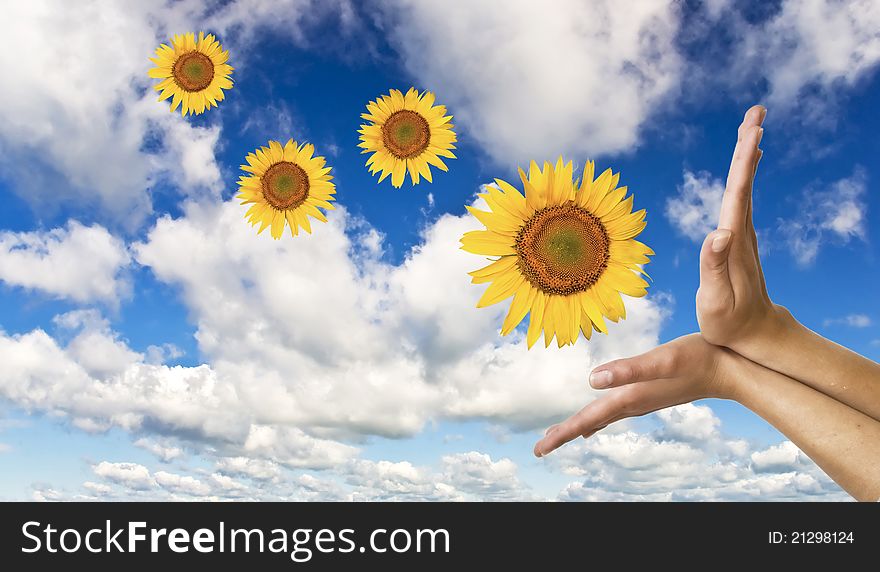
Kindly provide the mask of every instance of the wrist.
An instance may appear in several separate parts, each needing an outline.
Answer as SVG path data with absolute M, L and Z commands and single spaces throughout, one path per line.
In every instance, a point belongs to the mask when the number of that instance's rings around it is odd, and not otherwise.
M 734 351 L 727 349 L 723 349 L 719 361 L 718 372 L 716 376 L 715 393 L 712 397 L 734 401 L 749 408 L 750 398 L 756 373 L 755 368 L 756 364 Z
M 743 357 L 730 349 L 718 347 L 710 383 L 707 393 L 707 397 L 737 401 L 742 391 L 741 386 L 744 380 L 739 362 L 746 361 Z
M 769 352 L 774 352 L 790 338 L 797 330 L 799 324 L 786 307 L 775 304 L 771 304 L 766 314 L 751 327 L 751 332 L 736 343 L 729 346 L 734 351 L 754 361 L 761 363 Z

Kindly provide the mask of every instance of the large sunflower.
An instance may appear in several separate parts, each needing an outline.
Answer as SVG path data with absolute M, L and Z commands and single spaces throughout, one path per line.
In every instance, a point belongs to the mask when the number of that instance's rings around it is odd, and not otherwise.
M 526 196 L 505 181 L 495 179 L 496 187 L 487 187 L 487 192 L 480 195 L 491 210 L 467 208 L 487 229 L 468 232 L 461 239 L 463 249 L 472 253 L 498 257 L 490 265 L 471 273 L 473 283 L 491 283 L 477 304 L 483 307 L 514 297 L 500 333 L 506 336 L 530 313 L 527 335 L 528 348 L 532 346 L 543 331 L 547 347 L 555 335 L 559 347 L 576 342 L 580 331 L 589 340 L 593 329 L 607 334 L 606 318 L 616 322 L 626 315 L 621 293 L 636 297 L 645 296 L 648 283 L 638 275 L 653 250 L 634 239 L 646 226 L 644 210 L 632 213 L 633 197 L 625 198 L 627 187 L 615 188 L 620 176 L 607 170 L 594 180 L 594 163 L 587 162 L 581 184 L 572 180 L 572 163 L 563 165 L 561 157 L 555 167 L 545 162 L 543 171 L 532 161 L 528 175 L 519 169 Z
M 456 136 L 451 123 L 452 116 L 446 115 L 446 106 L 434 105 L 435 95 L 428 91 L 419 94 L 414 87 L 405 94 L 396 89 L 367 104 L 368 112 L 360 116 L 370 123 L 361 126 L 359 147 L 363 148 L 362 153 L 373 153 L 366 162 L 372 175 L 381 171 L 380 182 L 390 175 L 393 187 L 401 187 L 408 170 L 413 185 L 418 184 L 421 176 L 432 183 L 430 164 L 444 171 L 449 170 L 440 157 L 455 158 L 451 150 L 455 148 Z
M 170 41 L 171 45 L 163 44 L 156 49 L 156 57 L 149 59 L 157 65 L 148 72 L 150 77 L 163 80 L 153 88 L 161 93 L 159 102 L 173 96 L 171 108 L 172 113 L 180 104 L 182 116 L 188 113 L 200 114 L 224 99 L 223 89 L 229 89 L 233 86 L 230 76 L 233 68 L 227 64 L 229 52 L 225 51 L 213 35 L 200 32 L 197 39 L 193 32 L 175 36 Z
M 335 191 L 335 185 L 331 182 L 330 167 L 325 167 L 325 157 L 313 156 L 314 146 L 310 144 L 298 144 L 291 139 L 283 146 L 277 141 L 269 141 L 269 145 L 246 155 L 247 165 L 241 165 L 241 169 L 252 174 L 239 178 L 240 192 L 237 196 L 244 204 L 253 203 L 245 215 L 252 225 L 260 224 L 258 234 L 270 226 L 272 238 L 278 239 L 282 236 L 286 222 L 290 227 L 291 234 L 296 237 L 299 226 L 311 234 L 310 216 L 322 222 L 328 221 L 318 207 L 332 211 Z

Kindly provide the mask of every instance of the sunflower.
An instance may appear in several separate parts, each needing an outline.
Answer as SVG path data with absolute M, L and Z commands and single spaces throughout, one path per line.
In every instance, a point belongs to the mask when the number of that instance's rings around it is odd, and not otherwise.
M 359 147 L 363 148 L 362 153 L 373 153 L 366 162 L 372 175 L 381 171 L 380 182 L 390 175 L 393 187 L 401 187 L 408 170 L 413 185 L 418 184 L 421 176 L 432 183 L 431 165 L 448 172 L 447 166 L 440 157 L 455 158 L 451 150 L 455 148 L 456 136 L 451 123 L 452 116 L 446 115 L 446 106 L 434 105 L 435 95 L 428 90 L 420 94 L 413 87 L 405 94 L 396 89 L 367 104 L 368 112 L 360 116 L 370 124 L 361 125 Z
M 546 346 L 556 337 L 559 347 L 576 342 L 580 331 L 589 340 L 593 329 L 607 334 L 606 318 L 615 322 L 626 315 L 621 293 L 636 297 L 645 296 L 648 283 L 639 276 L 653 250 L 634 239 L 645 227 L 645 209 L 632 213 L 633 197 L 625 198 L 627 187 L 616 188 L 620 176 L 607 170 L 594 180 L 594 163 L 586 163 L 582 183 L 572 180 L 572 162 L 563 165 L 561 157 L 554 167 L 546 162 L 542 170 L 532 161 L 528 175 L 519 169 L 526 196 L 507 182 L 495 179 L 496 187 L 486 186 L 486 194 L 479 194 L 491 211 L 467 208 L 487 229 L 465 233 L 461 240 L 463 250 L 477 254 L 499 257 L 487 266 L 471 273 L 473 283 L 491 283 L 476 306 L 483 307 L 514 297 L 500 333 L 506 336 L 530 313 L 530 320 L 526 338 L 529 349 L 543 332 Z
M 188 113 L 200 114 L 224 99 L 223 89 L 229 89 L 233 86 L 230 77 L 233 68 L 227 64 L 229 53 L 225 51 L 213 35 L 200 32 L 196 40 L 194 32 L 176 35 L 171 39 L 171 47 L 164 43 L 156 49 L 156 57 L 149 59 L 157 65 L 148 72 L 149 77 L 163 80 L 153 88 L 161 93 L 159 102 L 173 96 L 171 108 L 172 113 L 180 104 L 182 116 Z
M 299 144 L 291 139 L 283 146 L 277 141 L 269 141 L 269 145 L 246 155 L 247 165 L 241 165 L 241 169 L 252 174 L 239 178 L 240 192 L 237 196 L 244 204 L 253 203 L 245 215 L 252 225 L 260 224 L 258 234 L 271 225 L 271 236 L 276 240 L 282 236 L 286 223 L 290 225 L 291 236 L 297 236 L 299 226 L 311 234 L 310 216 L 322 222 L 328 221 L 318 207 L 332 211 L 335 191 L 335 185 L 331 182 L 330 167 L 325 167 L 325 157 L 313 156 L 314 146 L 310 144 Z

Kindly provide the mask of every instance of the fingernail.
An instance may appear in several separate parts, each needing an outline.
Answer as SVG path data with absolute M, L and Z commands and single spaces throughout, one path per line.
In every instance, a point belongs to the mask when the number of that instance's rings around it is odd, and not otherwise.
M 713 239 L 711 247 L 712 251 L 718 253 L 723 251 L 727 246 L 729 242 L 731 235 L 730 231 L 722 231 Z
M 762 124 L 766 116 L 767 112 L 767 108 L 763 106 L 761 106 L 760 116 L 759 120 L 759 124 Z
M 594 372 L 590 375 L 589 382 L 592 387 L 597 389 L 602 388 L 608 387 L 612 382 L 612 372 L 608 370 Z
M 763 135 L 764 129 L 762 128 L 760 128 L 758 132 L 756 144 L 756 147 L 761 142 Z

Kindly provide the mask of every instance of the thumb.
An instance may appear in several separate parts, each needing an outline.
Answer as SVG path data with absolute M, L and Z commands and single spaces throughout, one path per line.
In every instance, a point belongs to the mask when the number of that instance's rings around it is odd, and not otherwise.
M 709 286 L 719 283 L 725 283 L 729 285 L 728 264 L 728 257 L 730 250 L 732 231 L 725 229 L 719 229 L 708 234 L 703 244 L 700 255 L 700 276 L 701 286 Z
M 698 294 L 698 304 L 708 309 L 722 306 L 732 299 L 732 286 L 730 280 L 728 268 L 728 261 L 732 239 L 732 232 L 727 229 L 719 229 L 708 234 L 702 246 L 700 257 L 700 286 Z

